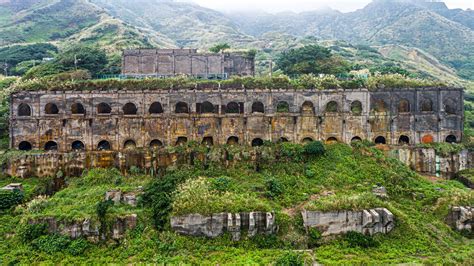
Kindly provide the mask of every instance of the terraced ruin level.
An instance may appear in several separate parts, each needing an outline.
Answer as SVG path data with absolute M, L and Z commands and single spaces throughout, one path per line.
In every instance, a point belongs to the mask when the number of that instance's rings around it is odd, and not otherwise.
M 190 141 L 211 145 L 234 144 L 258 146 L 267 141 L 277 142 L 287 141 L 299 143 L 313 140 L 336 141 L 347 143 L 367 139 L 378 144 L 397 145 L 411 145 L 434 142 L 460 142 L 463 136 L 463 89 L 447 88 L 417 88 L 382 89 L 371 91 L 366 89 L 348 90 L 249 90 L 240 88 L 230 89 L 186 89 L 135 91 L 130 90 L 102 91 L 53 91 L 19 92 L 12 94 L 10 112 L 10 145 L 12 149 L 25 150 L 39 150 L 65 152 L 84 150 L 89 151 L 118 151 L 153 148 L 176 145 Z

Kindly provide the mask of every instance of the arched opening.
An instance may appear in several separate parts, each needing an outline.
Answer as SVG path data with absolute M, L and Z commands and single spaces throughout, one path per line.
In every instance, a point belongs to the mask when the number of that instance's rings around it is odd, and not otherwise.
M 212 146 L 214 145 L 213 138 L 211 137 L 207 137 L 203 138 L 202 144 L 206 146 Z
M 23 117 L 27 116 L 31 116 L 31 108 L 28 104 L 22 103 L 21 103 L 18 108 L 18 116 L 23 116 Z
M 423 99 L 421 103 L 421 111 L 424 112 L 432 112 L 433 110 L 433 103 L 431 99 Z
M 401 113 L 409 113 L 410 111 L 410 104 L 408 100 L 406 99 L 402 99 L 399 101 L 398 108 L 398 112 Z
M 254 102 L 252 105 L 252 113 L 265 113 L 265 111 L 264 104 L 261 102 Z
M 226 105 L 225 113 L 230 114 L 239 114 L 240 112 L 240 107 L 238 103 L 234 102 L 231 102 Z
M 386 104 L 384 100 L 382 99 L 378 99 L 376 100 L 375 100 L 373 109 L 372 110 L 376 112 L 386 112 Z
M 74 114 L 79 114 L 83 115 L 85 114 L 85 110 L 84 106 L 80 103 L 74 103 L 71 107 L 71 113 Z
M 97 110 L 98 114 L 110 114 L 112 110 L 109 104 L 105 103 L 101 103 L 97 106 Z
M 363 141 L 362 140 L 360 137 L 356 136 L 351 139 L 351 143 L 359 142 Z
M 176 146 L 180 146 L 185 145 L 188 141 L 187 137 L 178 137 L 177 141 L 176 142 Z
M 189 113 L 189 111 L 188 104 L 184 102 L 178 102 L 176 105 L 175 109 L 175 113 L 179 114 L 188 113 Z
M 284 137 L 280 137 L 282 138 L 279 138 L 278 143 L 285 143 L 290 141 L 286 138 Z
M 32 146 L 30 142 L 24 141 L 23 141 L 19 143 L 18 149 L 21 151 L 28 151 L 32 150 Z
M 81 151 L 85 150 L 85 146 L 83 142 L 79 141 L 74 141 L 71 146 L 72 150 L 75 151 Z
M 429 135 L 424 135 L 422 138 L 422 143 L 426 144 L 431 143 L 435 142 L 434 141 L 434 137 L 433 136 L 428 134 Z
M 456 114 L 457 112 L 456 104 L 454 100 L 450 98 L 448 98 L 444 103 L 444 108 L 446 113 L 449 114 Z
M 59 113 L 59 110 L 56 104 L 52 103 L 48 103 L 45 107 L 45 114 L 51 115 L 55 115 Z
M 50 141 L 45 144 L 44 149 L 46 151 L 57 151 L 58 149 L 58 145 L 57 143 L 53 141 Z
M 213 104 L 207 101 L 204 102 L 199 104 L 197 104 L 197 108 L 198 113 L 203 114 L 208 114 L 215 113 L 215 109 Z
M 159 114 L 163 113 L 163 109 L 161 103 L 159 102 L 155 102 L 151 104 L 149 109 L 149 113 L 152 114 Z
M 376 143 L 374 144 L 386 144 L 386 140 L 385 137 L 381 136 L 377 136 L 379 137 L 375 138 L 374 142 Z
M 227 145 L 238 145 L 239 143 L 239 138 L 235 136 L 232 136 L 228 138 L 227 141 Z
M 338 103 L 334 101 L 331 101 L 327 103 L 325 111 L 331 113 L 339 112 L 338 111 Z
M 133 103 L 128 103 L 124 105 L 122 109 L 125 116 L 126 115 L 136 115 L 138 110 L 135 104 Z
M 302 106 L 302 113 L 305 114 L 314 114 L 314 107 L 313 103 L 309 101 L 305 101 Z
M 155 149 L 157 149 L 163 146 L 163 144 L 160 140 L 154 139 L 156 140 L 152 140 L 150 143 L 150 148 Z
M 452 135 L 448 135 L 446 138 L 446 142 L 449 143 L 456 143 L 457 141 L 457 140 L 456 136 Z
M 99 142 L 97 148 L 100 151 L 107 151 L 111 150 L 111 146 L 109 142 L 105 140 L 103 140 Z
M 410 140 L 408 136 L 402 135 L 399 138 L 399 145 L 408 145 L 410 144 Z
M 278 102 L 277 106 L 277 110 L 275 110 L 279 113 L 288 113 L 290 112 L 290 108 L 288 102 L 284 101 L 279 101 L 281 102 Z
M 351 103 L 351 111 L 353 115 L 361 115 L 363 110 L 362 107 L 362 103 L 359 101 L 355 101 Z
M 136 142 L 133 140 L 128 140 L 124 142 L 124 146 L 123 146 L 125 150 L 135 150 L 136 148 Z
M 331 144 L 339 142 L 338 141 L 338 139 L 334 137 L 331 137 L 327 139 L 326 142 L 327 144 Z
M 252 147 L 258 147 L 263 146 L 264 143 L 262 139 L 258 138 L 254 139 L 252 141 Z
M 303 139 L 302 142 L 306 144 L 307 143 L 313 142 L 313 139 L 309 137 L 307 137 Z

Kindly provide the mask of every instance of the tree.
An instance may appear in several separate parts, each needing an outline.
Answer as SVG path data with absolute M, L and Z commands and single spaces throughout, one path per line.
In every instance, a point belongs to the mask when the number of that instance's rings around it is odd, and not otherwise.
M 108 63 L 107 57 L 105 51 L 96 47 L 88 46 L 77 45 L 69 48 L 59 55 L 56 61 L 66 69 L 69 70 L 76 69 L 85 69 L 89 71 L 92 75 L 96 75 L 102 73 L 106 67 Z
M 223 44 L 218 44 L 210 48 L 209 51 L 215 53 L 219 53 L 224 51 L 228 49 L 230 49 L 230 45 L 226 43 L 221 43 Z
M 277 67 L 282 70 L 286 74 L 290 75 L 309 74 L 339 74 L 349 72 L 349 64 L 341 58 L 337 56 L 332 55 L 330 49 L 316 45 L 309 45 L 299 48 L 291 50 L 281 53 L 276 62 Z

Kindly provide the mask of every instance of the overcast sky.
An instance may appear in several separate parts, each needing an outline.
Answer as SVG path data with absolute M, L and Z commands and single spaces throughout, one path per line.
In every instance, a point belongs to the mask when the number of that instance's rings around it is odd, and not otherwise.
M 372 0 L 182 0 L 185 1 L 194 2 L 202 6 L 223 11 L 246 10 L 260 10 L 269 12 L 292 11 L 299 12 L 312 10 L 324 7 L 330 7 L 345 12 L 352 11 L 363 7 Z M 474 0 L 445 0 L 444 2 L 447 4 L 449 8 L 461 8 L 465 9 L 469 8 L 474 9 Z

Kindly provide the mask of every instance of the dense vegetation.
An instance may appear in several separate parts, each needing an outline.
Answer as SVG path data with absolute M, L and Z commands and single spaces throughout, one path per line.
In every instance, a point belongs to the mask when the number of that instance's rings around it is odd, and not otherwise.
M 6 252 L 0 256 L 1 263 L 37 263 L 41 262 L 60 263 L 129 263 L 138 262 L 161 263 L 250 264 L 250 263 L 283 265 L 319 262 L 324 264 L 339 263 L 404 263 L 417 262 L 430 263 L 473 264 L 474 242 L 449 228 L 444 222 L 449 206 L 474 204 L 474 193 L 456 181 L 426 179 L 418 175 L 396 160 L 385 157 L 382 152 L 363 143 L 352 147 L 342 144 L 326 145 L 316 142 L 305 146 L 289 143 L 273 144 L 258 148 L 261 155 L 257 162 L 248 161 L 250 148 L 223 146 L 208 150 L 208 156 L 194 157 L 194 166 L 171 167 L 154 178 L 142 175 L 136 168 L 131 176 L 124 177 L 114 170 L 91 170 L 79 178 L 67 178 L 68 187 L 49 197 L 41 197 L 0 215 L 0 249 Z M 116 206 L 104 208 L 109 216 L 133 212 L 139 214 L 139 226 L 119 243 L 92 244 L 55 235 L 46 235 L 41 227 L 25 227 L 25 221 L 30 217 L 52 216 L 62 219 L 76 219 L 82 217 L 99 219 L 97 209 L 107 189 L 133 189 L 145 185 L 139 208 Z M 275 211 L 280 230 L 276 236 L 243 237 L 241 242 L 232 242 L 229 234 L 215 239 L 193 238 L 174 234 L 169 227 L 169 215 L 256 210 Z M 300 212 L 303 208 L 317 210 L 364 209 L 374 207 L 387 207 L 396 217 L 396 228 L 390 234 L 367 237 L 354 232 L 331 240 L 321 239 L 318 231 L 303 231 Z M 240 162 L 225 168 L 216 153 L 222 153 L 225 148 L 230 158 L 239 158 Z M 377 198 L 371 192 L 374 185 L 387 187 L 388 199 Z M 41 184 L 35 179 L 22 180 L 29 190 Z M 189 154 L 194 149 L 200 153 L 207 150 L 191 144 L 185 154 Z M 0 185 L 14 181 L 1 177 Z M 28 191 L 25 201 L 30 201 L 33 195 Z

